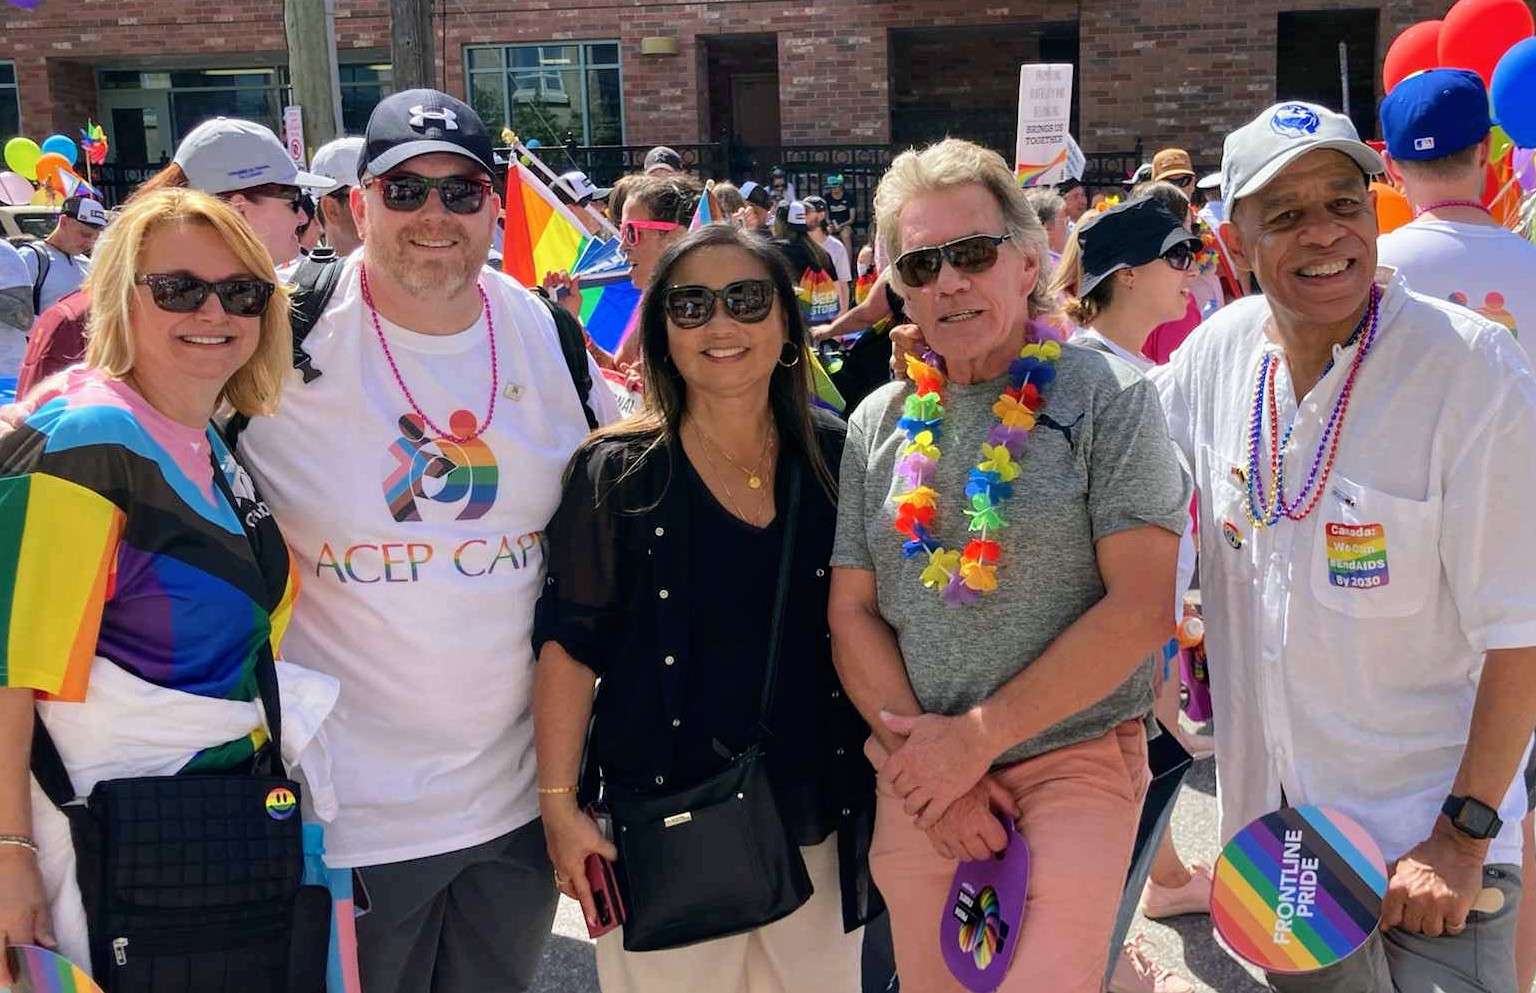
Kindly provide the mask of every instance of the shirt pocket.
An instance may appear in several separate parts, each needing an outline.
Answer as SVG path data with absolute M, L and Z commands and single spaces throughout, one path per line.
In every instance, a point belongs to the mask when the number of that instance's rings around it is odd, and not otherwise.
M 1327 609 L 1356 618 L 1392 618 L 1409 616 L 1424 608 L 1439 574 L 1438 539 L 1441 506 L 1438 497 L 1425 501 L 1401 498 L 1336 475 L 1315 511 L 1318 516 L 1311 575 L 1314 598 Z

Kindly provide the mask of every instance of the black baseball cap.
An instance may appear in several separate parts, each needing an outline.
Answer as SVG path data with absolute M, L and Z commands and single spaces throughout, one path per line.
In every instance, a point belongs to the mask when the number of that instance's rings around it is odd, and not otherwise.
M 1161 257 L 1177 244 L 1188 243 L 1195 250 L 1202 244 L 1160 201 L 1150 197 L 1142 197 L 1104 211 L 1081 225 L 1077 230 L 1082 262 L 1082 274 L 1079 296 L 1087 296 L 1097 284 L 1118 270 L 1146 264 Z
M 773 201 L 767 190 L 762 186 L 754 181 L 748 180 L 741 186 L 739 190 L 745 202 L 754 206 L 764 209 L 770 209 L 773 205 Z
M 656 146 L 649 151 L 645 158 L 642 171 L 648 174 L 654 167 L 663 166 L 675 172 L 683 172 L 684 166 L 681 156 L 673 149 L 667 146 Z
M 811 195 L 803 198 L 803 202 L 807 208 L 821 212 L 828 212 L 828 205 L 825 199 L 819 196 Z
M 496 176 L 492 138 L 479 116 L 470 106 L 446 93 L 430 89 L 417 89 L 396 93 L 383 99 L 373 111 L 366 129 L 361 171 L 366 175 L 378 176 L 419 155 L 438 153 L 454 154 L 470 160 L 489 176 Z

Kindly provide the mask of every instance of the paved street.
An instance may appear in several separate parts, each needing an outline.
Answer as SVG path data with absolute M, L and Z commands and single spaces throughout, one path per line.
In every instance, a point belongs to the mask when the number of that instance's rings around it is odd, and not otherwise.
M 1178 918 L 1166 924 L 1139 921 L 1132 930 L 1145 930 L 1156 962 L 1182 971 L 1193 980 L 1199 993 L 1263 993 L 1266 987 L 1226 953 L 1213 936 L 1209 918 L 1203 915 Z M 562 899 L 552 938 L 534 988 L 541 993 L 598 993 L 592 945 L 585 937 L 585 928 L 575 903 Z M 1217 853 L 1214 761 L 1197 762 L 1187 778 L 1174 814 L 1174 837 L 1184 859 L 1198 858 L 1213 862 Z

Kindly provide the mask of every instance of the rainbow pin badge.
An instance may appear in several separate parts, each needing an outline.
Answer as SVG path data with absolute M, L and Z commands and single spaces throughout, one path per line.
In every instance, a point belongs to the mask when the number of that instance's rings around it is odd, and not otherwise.
M 1024 915 L 1029 876 L 1029 854 L 1024 840 L 1012 823 L 1003 818 L 1009 844 L 998 857 L 975 861 L 961 861 L 957 867 L 940 926 L 939 940 L 944 961 L 957 980 L 973 993 L 988 993 L 998 988 L 1006 975 L 1017 944 L 1017 933 Z
M 1320 806 L 1286 808 L 1259 818 L 1240 831 L 1223 849 L 1215 867 L 1211 906 L 1212 920 L 1224 940 L 1240 958 L 1268 972 L 1286 974 L 1311 972 L 1338 963 L 1362 946 L 1377 928 L 1388 881 L 1385 862 L 1378 846 L 1357 823 L 1340 813 Z
M 6 960 L 13 979 L 10 989 L 11 993 L 103 993 L 85 972 L 69 960 L 47 949 L 29 945 L 15 945 L 6 950 Z
M 285 787 L 275 787 L 266 794 L 264 805 L 268 816 L 275 820 L 282 821 L 291 817 L 297 808 L 297 800 L 293 792 Z

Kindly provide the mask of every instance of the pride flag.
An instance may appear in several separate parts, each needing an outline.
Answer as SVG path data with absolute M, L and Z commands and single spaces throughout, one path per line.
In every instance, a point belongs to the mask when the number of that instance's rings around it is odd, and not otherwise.
M 698 205 L 689 226 L 690 231 L 697 230 L 707 225 L 715 223 L 728 223 L 730 219 L 723 216 L 724 212 L 714 194 L 714 182 L 709 180 L 706 184 L 705 192 L 700 198 Z
M 514 162 L 508 170 L 503 255 L 503 270 L 530 289 L 538 285 L 549 272 L 574 269 L 587 237 L 583 227 L 551 190 L 524 165 Z

